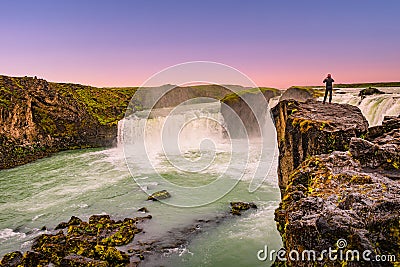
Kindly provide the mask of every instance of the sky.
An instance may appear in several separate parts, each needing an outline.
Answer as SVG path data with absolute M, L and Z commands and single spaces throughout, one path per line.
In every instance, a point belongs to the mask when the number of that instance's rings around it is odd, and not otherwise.
M 390 81 L 400 81 L 400 0 L 337 0 L 333 1 L 311 0 L 252 1 L 218 0 L 185 1 L 173 0 L 108 1 L 94 0 L 49 0 L 1 1 L 0 32 L 0 74 L 14 76 L 37 76 L 50 81 L 79 83 L 102 87 L 111 86 L 139 86 L 154 74 L 170 66 L 190 61 L 211 61 L 226 64 L 246 74 L 259 86 L 286 88 L 292 85 L 320 85 L 327 73 L 331 73 L 336 82 L 343 83 Z

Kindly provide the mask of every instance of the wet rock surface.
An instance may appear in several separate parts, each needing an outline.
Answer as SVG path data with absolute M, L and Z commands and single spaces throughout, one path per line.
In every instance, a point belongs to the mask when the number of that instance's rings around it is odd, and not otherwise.
M 90 217 L 88 222 L 81 221 L 76 217 L 72 217 L 69 223 L 56 226 L 59 228 L 66 228 L 54 234 L 45 234 L 41 235 L 34 240 L 31 250 L 27 252 L 22 256 L 21 252 L 13 252 L 5 255 L 1 261 L 1 266 L 46 266 L 50 264 L 58 266 L 125 266 L 131 262 L 131 255 L 117 248 L 131 243 L 135 236 L 142 231 L 137 224 L 152 217 L 145 217 L 127 218 L 117 221 L 112 220 L 109 215 L 94 215 Z
M 174 228 L 159 236 L 148 237 L 143 229 L 146 223 L 153 216 L 138 217 L 115 221 L 108 215 L 92 215 L 86 223 L 73 215 L 69 221 L 58 224 L 54 233 L 41 235 L 35 239 L 30 250 L 23 254 L 17 251 L 4 255 L 0 262 L 0 266 L 75 266 L 79 267 L 88 266 L 139 266 L 143 263 L 147 266 L 162 266 L 164 259 L 170 255 L 184 251 L 194 237 L 203 232 L 216 227 L 228 219 L 233 219 L 237 214 L 227 211 L 208 218 L 198 219 L 184 227 Z M 257 208 L 256 204 L 249 202 L 230 202 L 231 211 L 235 210 L 240 213 L 247 210 Z
M 257 209 L 257 205 L 251 202 L 230 202 L 230 204 L 231 208 L 230 213 L 234 215 L 241 215 L 241 212 L 246 210 L 253 209 Z
M 395 259 L 400 259 L 400 191 L 398 162 L 399 156 L 399 118 L 386 118 L 382 126 L 376 126 L 367 132 L 365 119 L 361 118 L 358 110 L 350 108 L 346 105 L 328 105 L 332 110 L 327 131 L 322 125 L 320 118 L 326 114 L 325 106 L 319 107 L 312 103 L 299 104 L 294 102 L 280 103 L 280 107 L 273 113 L 278 115 L 278 132 L 282 131 L 278 137 L 291 140 L 280 140 L 280 159 L 285 164 L 293 164 L 293 169 L 286 168 L 286 172 L 280 174 L 279 179 L 285 180 L 287 186 L 281 187 L 283 197 L 279 207 L 275 213 L 275 218 L 286 252 L 295 250 L 301 253 L 308 250 L 315 250 L 317 254 L 329 249 L 338 249 L 338 240 L 345 240 L 346 244 L 340 251 L 356 250 L 360 252 L 360 261 L 341 259 L 331 260 L 326 257 L 319 261 L 299 261 L 288 259 L 288 261 L 276 261 L 274 266 L 394 266 L 394 262 L 365 262 L 361 256 L 364 251 L 371 251 L 369 258 L 373 259 L 377 255 L 394 255 Z M 313 146 L 313 150 L 292 161 L 285 161 L 284 157 L 292 156 L 298 145 L 292 141 L 307 138 L 307 142 L 323 144 Z M 331 133 L 335 133 L 335 142 L 329 146 L 324 143 Z M 319 115 L 312 117 L 309 111 L 313 105 Z M 296 117 L 300 122 L 299 129 L 292 127 Z M 286 124 L 284 130 L 279 127 Z M 311 121 L 305 126 L 305 121 Z M 296 167 L 295 162 L 300 163 Z M 293 154 L 288 154 L 288 150 Z
M 379 94 L 385 94 L 385 92 L 379 90 L 379 89 L 371 87 L 363 89 L 359 92 L 359 93 L 358 97 L 359 96 L 363 98 L 368 95 Z

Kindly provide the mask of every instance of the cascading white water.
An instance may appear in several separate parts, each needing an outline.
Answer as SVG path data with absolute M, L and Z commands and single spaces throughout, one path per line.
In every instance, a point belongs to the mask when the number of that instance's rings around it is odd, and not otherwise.
M 359 107 L 365 117 L 368 121 L 370 126 L 378 125 L 382 123 L 384 116 L 398 116 L 400 113 L 400 88 L 377 88 L 382 91 L 386 94 L 379 94 L 367 96 L 363 99 L 357 95 L 361 89 L 349 88 L 345 89 L 340 89 L 334 92 L 333 102 L 337 103 L 348 104 L 353 105 Z
M 178 134 L 179 138 L 179 144 L 180 148 L 198 148 L 202 140 L 207 139 L 217 140 L 222 142 L 223 138 L 226 133 L 224 127 L 224 120 L 220 110 L 220 102 L 182 105 L 177 109 L 167 108 L 155 109 L 150 112 L 149 110 L 138 112 L 129 117 L 125 118 L 118 123 L 118 145 L 125 144 L 135 145 L 136 142 L 145 140 L 147 148 L 156 150 L 161 149 L 162 144 L 169 139 L 175 139 Z

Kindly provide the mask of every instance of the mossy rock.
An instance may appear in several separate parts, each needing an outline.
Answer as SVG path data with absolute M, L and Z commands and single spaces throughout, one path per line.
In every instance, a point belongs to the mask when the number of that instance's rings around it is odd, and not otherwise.
M 23 254 L 19 251 L 13 251 L 15 252 L 6 253 L 8 254 L 4 255 L 0 262 L 0 266 L 9 267 L 13 266 L 17 266 L 21 264 L 23 260 Z
M 78 255 L 73 255 L 73 254 L 67 256 L 63 258 L 61 262 L 61 266 L 78 267 L 107 267 L 109 266 L 108 262 L 99 260 L 96 260 Z
M 147 199 L 147 200 L 151 200 L 156 201 L 169 198 L 171 197 L 170 193 L 166 190 L 160 190 L 162 191 L 158 191 L 150 195 Z
M 230 202 L 230 204 L 231 208 L 230 213 L 234 215 L 241 215 L 241 211 L 248 210 L 252 208 L 253 209 L 257 209 L 257 207 L 254 203 L 250 202 Z
M 75 216 L 72 216 L 68 222 L 62 222 L 56 226 L 55 230 L 62 229 L 66 228 L 72 225 L 79 225 L 82 221 L 81 219 Z
M 142 231 L 137 226 L 137 222 L 151 218 L 151 215 L 135 218 L 126 218 L 122 220 L 115 221 L 111 219 L 109 215 L 94 215 L 89 218 L 89 222 L 83 222 L 79 218 L 72 216 L 69 222 L 61 226 L 70 224 L 66 236 L 62 230 L 54 234 L 43 234 L 36 238 L 31 248 L 34 252 L 28 252 L 23 255 L 19 252 L 10 253 L 5 255 L 1 262 L 1 266 L 46 266 L 50 264 L 58 266 L 126 266 L 130 260 L 129 256 L 124 252 L 114 247 L 126 245 L 134 239 L 134 235 Z

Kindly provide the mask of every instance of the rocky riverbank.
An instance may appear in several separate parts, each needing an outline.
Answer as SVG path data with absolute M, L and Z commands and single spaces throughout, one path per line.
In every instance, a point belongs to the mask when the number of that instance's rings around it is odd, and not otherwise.
M 363 251 L 370 251 L 367 258 L 376 259 L 376 255 L 395 255 L 390 258 L 400 260 L 400 186 L 399 182 L 400 176 L 399 166 L 400 158 L 400 117 L 385 118 L 382 126 L 368 128 L 368 124 L 358 108 L 349 105 L 331 104 L 322 105 L 322 103 L 311 100 L 301 103 L 291 100 L 280 101 L 273 111 L 277 129 L 280 154 L 279 161 L 279 183 L 281 190 L 282 200 L 274 215 L 286 252 L 296 251 L 300 253 L 311 250 L 316 251 L 318 260 L 311 257 L 304 261 L 288 257 L 286 261 L 276 261 L 274 266 L 394 266 L 393 262 L 368 262 L 362 256 Z M 326 255 L 321 257 L 321 252 L 331 249 L 338 249 L 344 253 L 356 250 L 360 252 L 360 257 L 351 259 L 344 257 L 331 260 Z
M 72 216 L 68 222 L 61 222 L 53 229 L 42 228 L 46 233 L 34 239 L 31 248 L 24 253 L 16 251 L 4 255 L 0 261 L 0 266 L 10 267 L 23 266 L 76 266 L 80 267 L 127 266 L 139 266 L 144 262 L 146 266 L 159 265 L 165 256 L 175 250 L 187 245 L 193 237 L 216 226 L 225 220 L 240 215 L 248 209 L 258 209 L 254 203 L 240 202 L 230 202 L 231 210 L 211 218 L 195 220 L 187 226 L 170 230 L 162 236 L 157 238 L 148 238 L 144 230 L 146 222 L 154 217 L 149 214 L 142 217 L 126 218 L 122 220 L 114 220 L 108 215 L 92 215 L 87 222 L 83 221 L 78 217 Z M 145 208 L 140 208 L 145 214 L 149 211 Z

